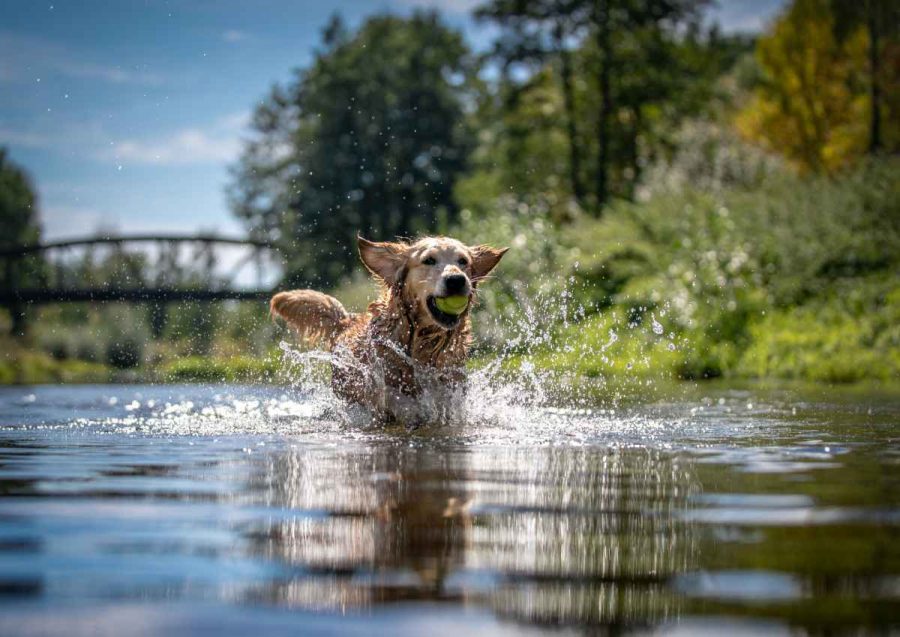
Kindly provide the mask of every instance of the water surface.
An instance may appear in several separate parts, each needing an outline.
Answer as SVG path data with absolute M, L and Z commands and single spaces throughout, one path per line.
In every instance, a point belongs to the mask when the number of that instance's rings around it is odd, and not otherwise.
M 739 389 L 701 385 L 671 399 L 636 406 L 516 407 L 514 400 L 476 407 L 463 425 L 412 432 L 380 430 L 349 418 L 323 396 L 294 389 L 233 386 L 105 386 L 0 388 L 0 635 L 356 634 L 427 635 L 633 632 L 692 634 L 889 632 L 900 628 L 900 398 L 887 392 Z

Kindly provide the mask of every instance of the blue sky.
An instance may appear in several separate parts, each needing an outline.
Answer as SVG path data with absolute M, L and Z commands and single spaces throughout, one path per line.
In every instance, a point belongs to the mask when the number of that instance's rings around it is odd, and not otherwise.
M 29 171 L 39 194 L 39 208 L 46 239 L 88 234 L 101 230 L 113 232 L 190 232 L 204 229 L 235 235 L 243 230 L 228 211 L 224 190 L 229 180 L 227 167 L 236 160 L 252 109 L 274 83 L 290 79 L 292 69 L 308 64 L 322 27 L 337 10 L 352 28 L 374 13 L 408 13 L 417 7 L 439 7 L 448 23 L 463 30 L 473 47 L 484 47 L 491 37 L 491 28 L 473 23 L 468 14 L 480 0 L 253 0 L 4 0 L 0 24 L 0 145 L 10 148 L 11 159 Z M 757 31 L 780 7 L 785 0 L 721 0 L 711 14 L 727 30 Z

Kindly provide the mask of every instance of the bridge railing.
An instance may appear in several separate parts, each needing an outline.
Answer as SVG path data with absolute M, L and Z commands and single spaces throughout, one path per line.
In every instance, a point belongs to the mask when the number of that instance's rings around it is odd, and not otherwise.
M 209 234 L 184 235 L 138 234 L 126 236 L 94 236 L 0 249 L 0 305 L 8 308 L 13 315 L 14 331 L 23 327 L 22 308 L 36 304 L 82 302 L 146 302 L 163 303 L 186 301 L 253 300 L 269 298 L 273 289 L 264 282 L 264 266 L 282 263 L 275 245 L 265 241 Z M 219 272 L 223 261 L 221 252 L 232 248 L 246 248 L 245 253 L 230 263 L 227 272 Z M 254 264 L 256 268 L 256 285 L 239 285 L 237 280 L 242 272 Z M 133 250 L 138 244 L 145 244 L 149 249 Z M 181 251 L 184 246 L 193 247 L 193 251 Z M 96 264 L 98 254 L 106 259 Z

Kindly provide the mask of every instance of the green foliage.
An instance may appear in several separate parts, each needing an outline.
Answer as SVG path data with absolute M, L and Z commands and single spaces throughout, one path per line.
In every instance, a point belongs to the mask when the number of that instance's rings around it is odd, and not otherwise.
M 382 16 L 369 19 L 351 36 L 336 18 L 324 34 L 323 46 L 310 67 L 301 71 L 291 86 L 275 88 L 271 97 L 257 110 L 253 125 L 257 135 L 246 147 L 232 190 L 233 208 L 254 234 L 278 241 L 288 262 L 287 280 L 292 284 L 305 283 L 333 284 L 355 264 L 355 238 L 358 231 L 381 239 L 434 229 L 440 221 L 456 214 L 451 192 L 470 148 L 469 133 L 462 123 L 465 86 L 474 71 L 461 35 L 445 27 L 434 13 L 416 13 L 410 18 Z
M 900 103 L 900 5 L 893 0 L 869 0 L 862 2 L 855 0 L 829 0 L 829 8 L 834 15 L 836 39 L 843 44 L 858 38 L 861 30 L 865 33 L 868 62 L 863 73 L 863 83 L 868 94 L 868 153 L 873 154 L 883 151 L 896 152 L 900 147 Z
M 509 188 L 521 193 L 548 191 L 574 198 L 583 208 L 597 212 L 610 196 L 631 197 L 649 158 L 666 146 L 673 126 L 687 116 L 710 112 L 717 99 L 716 79 L 748 48 L 747 38 L 722 36 L 716 28 L 702 29 L 699 11 L 707 4 L 703 0 L 616 2 L 526 0 L 522 1 L 492 0 L 481 7 L 476 14 L 497 24 L 503 29 L 492 54 L 502 62 L 504 72 L 494 91 L 483 99 L 482 111 L 494 112 L 492 117 L 479 112 L 482 133 L 476 162 L 480 170 L 491 174 L 501 189 Z
M 462 207 L 472 207 L 484 204 L 501 195 L 510 193 L 552 195 L 561 202 L 567 202 L 575 196 L 569 176 L 568 143 L 563 125 L 564 119 L 562 96 L 549 66 L 536 72 L 523 87 L 501 85 L 495 92 L 487 89 L 479 96 L 479 107 L 471 117 L 474 125 L 479 127 L 478 143 L 471 156 L 470 163 L 473 169 L 459 180 L 455 192 L 457 202 Z
M 141 362 L 143 354 L 143 343 L 132 335 L 123 335 L 110 340 L 106 346 L 105 356 L 107 364 L 115 368 L 122 369 L 131 369 L 139 366 Z
M 24 171 L 9 161 L 6 150 L 0 147 L 0 247 L 11 247 L 36 243 L 40 236 L 40 227 L 37 220 L 36 199 L 33 188 L 28 177 Z
M 276 336 L 275 325 L 269 314 L 268 304 L 264 302 L 243 302 L 227 304 L 218 308 L 219 314 L 217 321 L 218 328 L 214 334 L 210 350 L 218 355 L 241 354 L 251 354 L 257 356 L 263 356 L 270 350 Z
M 774 311 L 750 327 L 751 343 L 737 365 L 736 373 L 750 376 L 806 379 L 829 382 L 851 382 L 865 379 L 900 380 L 900 287 L 895 269 L 890 276 L 878 275 L 840 280 L 824 295 L 803 306 Z
M 41 230 L 38 222 L 36 206 L 36 196 L 29 178 L 23 170 L 8 160 L 6 148 L 0 147 L 0 249 L 17 247 L 39 242 Z M 43 265 L 39 259 L 33 258 L 11 261 L 0 260 L 0 290 L 11 290 L 32 285 L 39 281 L 43 273 Z M 25 331 L 24 308 L 14 304 L 9 310 L 12 332 L 22 335 Z
M 717 187 L 697 190 L 681 179 L 647 188 L 647 201 L 615 204 L 601 222 L 582 215 L 562 230 L 547 221 L 547 209 L 511 200 L 497 203 L 490 217 L 463 219 L 457 231 L 468 236 L 482 232 L 494 242 L 513 246 L 494 280 L 483 289 L 484 303 L 498 320 L 480 328 L 479 336 L 496 348 L 523 338 L 526 344 L 511 348 L 538 368 L 591 376 L 652 375 L 705 378 L 723 375 L 770 376 L 837 381 L 896 378 L 898 369 L 897 290 L 890 284 L 900 272 L 900 182 L 894 178 L 900 168 L 898 160 L 872 161 L 837 180 L 798 177 L 767 167 L 763 173 L 746 157 L 734 164 L 754 166 L 747 174 L 739 171 L 725 181 L 715 163 L 704 176 L 693 159 L 687 162 L 693 182 Z
M 850 3 L 839 0 L 794 0 L 757 45 L 757 57 L 763 75 L 753 98 L 737 117 L 737 126 L 746 137 L 773 151 L 781 153 L 803 170 L 832 173 L 848 165 L 866 153 L 886 148 L 896 150 L 900 141 L 900 129 L 897 118 L 884 118 L 885 111 L 896 114 L 898 107 L 896 86 L 900 79 L 895 66 L 880 62 L 898 43 L 896 3 L 879 1 Z
M 163 366 L 159 371 L 160 377 L 167 382 L 260 382 L 273 380 L 282 366 L 280 358 L 273 354 L 262 358 L 238 356 L 225 360 L 194 356 L 177 359 Z
M 642 182 L 636 192 L 638 201 L 645 201 L 656 195 L 691 189 L 715 194 L 728 189 L 737 189 L 751 192 L 764 186 L 767 181 L 785 171 L 785 163 L 777 156 L 749 146 L 739 139 L 738 135 L 729 129 L 709 121 L 687 120 L 671 134 L 672 152 L 660 156 L 644 172 Z
M 108 368 L 101 364 L 69 359 L 60 360 L 40 351 L 27 349 L 12 339 L 0 336 L 0 385 L 9 384 L 59 383 L 76 382 L 108 382 L 111 378 Z
M 169 309 L 165 335 L 170 339 L 182 343 L 191 354 L 206 355 L 210 353 L 219 318 L 219 308 L 210 303 L 186 302 L 171 305 Z
M 262 379 L 261 371 L 274 367 L 270 354 L 277 339 L 281 336 L 269 318 L 266 305 L 258 302 L 234 302 L 219 304 L 184 303 L 170 307 L 171 318 L 161 338 L 155 338 L 150 334 L 148 314 L 143 307 L 118 304 L 44 306 L 38 311 L 30 339 L 13 342 L 7 362 L 1 369 L 0 382 L 82 382 L 143 379 L 147 381 L 167 381 L 211 378 L 245 380 Z
M 31 342 L 39 349 L 49 354 L 55 359 L 105 364 L 116 369 L 132 369 L 140 366 L 144 361 L 145 346 L 151 339 L 140 307 L 121 304 L 105 304 L 95 307 L 52 306 L 43 308 L 36 313 Z

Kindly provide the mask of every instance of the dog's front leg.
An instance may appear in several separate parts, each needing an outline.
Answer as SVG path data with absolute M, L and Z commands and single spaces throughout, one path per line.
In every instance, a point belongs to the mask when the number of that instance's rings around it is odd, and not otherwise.
M 454 367 L 441 370 L 437 375 L 438 387 L 433 393 L 435 397 L 435 405 L 438 421 L 447 424 L 458 423 L 464 416 L 466 408 L 466 399 L 468 380 L 464 367 Z
M 421 426 L 424 422 L 422 414 L 421 406 L 417 399 L 404 393 L 396 388 L 389 387 L 385 387 L 384 395 L 386 412 L 387 410 L 397 422 L 405 426 L 409 430 L 414 430 Z

